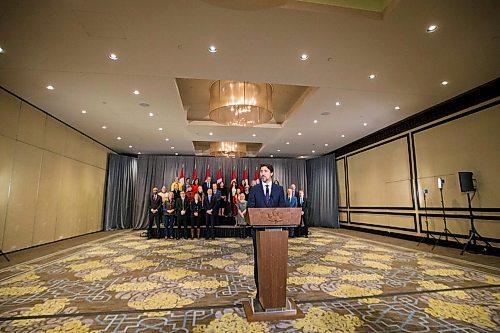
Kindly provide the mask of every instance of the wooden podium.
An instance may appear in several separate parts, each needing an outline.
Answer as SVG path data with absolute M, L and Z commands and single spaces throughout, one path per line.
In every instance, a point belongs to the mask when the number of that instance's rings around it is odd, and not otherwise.
M 256 243 L 258 271 L 258 291 L 259 299 L 251 299 L 243 302 L 244 309 L 248 322 L 259 321 L 286 320 L 296 319 L 304 317 L 304 313 L 300 310 L 292 300 L 286 297 L 286 289 L 288 262 L 288 231 L 284 231 L 280 228 L 295 227 L 300 224 L 301 216 L 301 208 L 248 208 L 249 220 L 249 224 L 258 230 L 256 232 Z

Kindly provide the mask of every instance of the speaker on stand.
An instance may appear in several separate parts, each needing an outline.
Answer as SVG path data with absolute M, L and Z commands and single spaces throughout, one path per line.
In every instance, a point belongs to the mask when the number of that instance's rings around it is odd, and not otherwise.
M 421 242 L 425 239 L 428 241 L 432 238 L 434 239 L 435 238 L 434 236 L 430 234 L 429 230 L 428 219 L 427 206 L 426 199 L 428 194 L 428 190 L 426 187 L 423 191 L 424 201 L 425 218 L 426 232 L 426 236 L 422 236 L 417 246 L 419 246 Z
M 461 255 L 465 252 L 468 246 L 472 244 L 476 247 L 477 245 L 477 240 L 484 242 L 486 246 L 485 250 L 493 250 L 491 244 L 480 235 L 475 228 L 474 219 L 471 202 L 474 197 L 476 193 L 475 179 L 473 179 L 473 172 L 458 172 L 459 179 L 461 192 L 465 192 L 467 195 L 468 204 L 470 220 L 470 224 L 469 237 L 467 242 L 463 248 Z M 473 192 L 472 198 L 470 193 Z

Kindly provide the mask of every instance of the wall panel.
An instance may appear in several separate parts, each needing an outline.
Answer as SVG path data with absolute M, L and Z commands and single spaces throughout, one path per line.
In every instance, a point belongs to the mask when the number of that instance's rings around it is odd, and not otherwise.
M 2 90 L 0 90 L 0 134 L 11 138 L 16 139 L 18 130 L 19 116 L 21 101 L 13 96 Z
M 19 140 L 32 145 L 43 148 L 44 147 L 44 143 L 46 115 L 28 104 L 23 102 L 21 105 L 19 120 L 19 128 L 17 138 Z
M 8 203 L 10 190 L 12 172 L 14 160 L 15 152 L 15 148 L 16 142 L 14 139 L 1 135 L 0 136 L 0 149 L 1 153 L 0 164 L 0 249 L 4 248 L 3 247 L 4 232 L 6 220 L 6 216 Z
M 340 159 L 336 161 L 336 164 L 337 170 L 339 197 L 339 207 L 346 207 L 347 205 L 346 189 L 345 174 L 345 170 L 344 159 Z

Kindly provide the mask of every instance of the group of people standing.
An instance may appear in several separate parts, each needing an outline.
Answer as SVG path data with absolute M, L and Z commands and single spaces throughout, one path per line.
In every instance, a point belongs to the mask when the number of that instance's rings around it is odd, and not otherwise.
M 168 191 L 166 186 L 161 187 L 161 191 L 154 187 L 148 203 L 149 222 L 147 235 L 149 239 L 153 238 L 153 224 L 157 227 L 156 237 L 161 239 L 160 222 L 163 222 L 165 229 L 165 238 L 200 238 L 200 226 L 205 224 L 206 228 L 205 233 L 205 239 L 215 239 L 215 226 L 219 217 L 235 217 L 235 227 L 239 227 L 239 237 L 246 238 L 247 213 L 247 203 L 251 188 L 257 184 L 254 179 L 249 185 L 244 179 L 238 186 L 235 180 L 232 180 L 229 187 L 225 187 L 224 182 L 212 183 L 211 177 L 207 177 L 201 185 L 198 178 L 191 181 L 188 177 L 183 185 L 176 176 Z M 307 226 L 308 204 L 303 191 L 296 191 L 296 187 L 293 183 L 287 191 L 286 202 L 287 207 L 302 207 L 302 222 L 305 238 L 308 233 Z M 290 237 L 294 237 L 294 231 L 292 227 L 289 231 Z M 177 234 L 174 233 L 174 223 L 178 228 Z M 299 237 L 301 229 L 299 228 Z

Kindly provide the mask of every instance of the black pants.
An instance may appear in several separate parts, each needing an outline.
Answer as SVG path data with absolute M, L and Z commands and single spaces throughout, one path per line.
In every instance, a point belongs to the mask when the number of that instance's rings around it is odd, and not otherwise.
M 211 238 L 215 238 L 215 231 L 214 227 L 215 223 L 215 218 L 214 214 L 217 214 L 215 210 L 214 211 L 213 209 L 212 214 L 206 214 L 206 236 L 205 234 L 206 239 Z
M 188 221 L 189 219 L 187 215 L 179 215 L 177 216 L 178 230 L 178 237 L 176 238 L 182 238 L 180 237 L 188 238 Z M 183 231 L 182 229 L 183 226 Z
M 304 217 L 303 215 L 301 219 L 301 220 L 303 224 L 302 231 L 303 229 L 303 236 L 308 237 L 308 226 L 307 221 Z M 299 229 L 300 231 L 300 228 Z
M 153 225 L 155 222 L 157 229 L 157 238 L 160 238 L 160 216 L 161 218 L 160 212 L 154 213 L 153 214 L 150 210 L 149 212 L 149 216 L 148 231 L 148 238 L 150 238 L 152 237 Z

